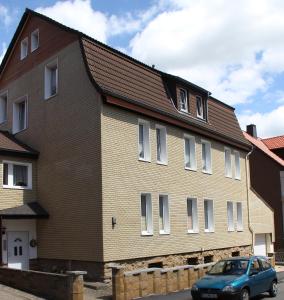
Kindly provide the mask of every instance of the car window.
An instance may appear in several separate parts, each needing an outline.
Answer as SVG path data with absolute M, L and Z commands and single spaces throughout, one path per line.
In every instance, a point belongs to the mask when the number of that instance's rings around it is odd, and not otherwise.
M 260 258 L 260 262 L 262 266 L 263 271 L 264 270 L 267 270 L 271 268 L 271 264 L 269 263 L 267 259 L 263 258 Z
M 207 273 L 210 275 L 241 275 L 245 273 L 247 269 L 248 265 L 248 260 L 223 260 L 225 261 L 220 261 L 214 265 L 210 271 Z
M 252 263 L 251 264 L 250 270 L 250 274 L 257 273 L 261 271 L 261 269 L 258 259 L 253 259 Z

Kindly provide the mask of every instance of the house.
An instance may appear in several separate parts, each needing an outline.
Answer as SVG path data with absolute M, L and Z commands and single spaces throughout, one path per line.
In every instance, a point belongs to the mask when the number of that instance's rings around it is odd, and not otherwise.
M 284 198 L 284 161 L 281 157 L 281 137 L 262 139 L 257 136 L 256 126 L 252 124 L 247 126 L 247 132 L 244 132 L 244 136 L 253 146 L 252 151 L 249 156 L 251 186 L 265 201 L 274 210 L 275 216 L 275 250 L 279 250 L 284 248 L 284 230 L 283 232 L 284 224 L 284 214 L 283 216 L 284 208 L 283 204 Z M 263 238 L 264 237 L 259 237 L 259 243 Z
M 284 135 L 280 136 L 279 136 L 263 139 L 262 140 L 262 141 L 268 148 L 270 150 L 284 160 Z
M 2 201 L 0 215 L 11 214 L 15 217 L 3 225 L 2 245 L 10 245 L 13 241 L 22 247 L 8 254 L 2 251 L 2 261 L 10 266 L 27 267 L 50 271 L 73 269 L 87 270 L 89 278 L 106 278 L 110 276 L 109 262 L 119 263 L 129 270 L 144 267 L 159 267 L 208 262 L 232 255 L 249 255 L 252 251 L 254 230 L 261 230 L 270 235 L 268 253 L 274 248 L 273 211 L 255 195 L 252 202 L 258 214 L 249 213 L 249 183 L 247 179 L 247 156 L 251 148 L 250 144 L 243 136 L 233 108 L 212 97 L 208 91 L 179 77 L 164 73 L 140 62 L 75 30 L 69 28 L 31 10 L 26 10 L 1 65 L 0 72 L 0 115 L 2 119 L 0 129 L 19 144 L 23 143 L 37 152 L 32 161 L 22 156 L 21 161 L 27 168 L 16 171 L 17 159 L 2 159 L 3 179 L 2 192 L 7 194 L 6 201 Z M 24 226 L 28 216 L 23 213 L 12 213 L 17 210 L 26 211 L 33 216 L 32 227 Z M 259 226 L 259 206 L 267 222 L 265 226 Z M 24 246 L 28 255 L 23 259 Z M 21 231 L 27 232 L 25 237 L 19 235 Z M 36 209 L 30 206 L 30 202 L 37 205 Z M 9 183 L 6 191 L 5 180 Z M 14 180 L 18 175 L 21 181 Z M 28 251 L 31 246 L 35 251 Z

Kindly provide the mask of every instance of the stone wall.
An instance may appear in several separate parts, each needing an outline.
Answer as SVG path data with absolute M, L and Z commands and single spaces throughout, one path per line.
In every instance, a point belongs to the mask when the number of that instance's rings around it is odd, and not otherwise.
M 35 295 L 46 299 L 55 300 L 83 300 L 83 277 L 82 275 L 86 272 L 71 272 L 68 274 L 61 274 L 47 273 L 35 271 L 28 271 L 12 269 L 8 268 L 0 267 L 0 283 Z

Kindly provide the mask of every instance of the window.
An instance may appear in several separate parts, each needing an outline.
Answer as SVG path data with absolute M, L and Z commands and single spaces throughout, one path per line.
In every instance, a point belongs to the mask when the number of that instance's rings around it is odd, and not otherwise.
M 240 155 L 238 151 L 234 151 L 235 161 L 235 179 L 241 179 L 240 161 Z
M 185 160 L 185 169 L 194 170 L 196 170 L 196 164 L 195 145 L 195 138 L 192 136 L 185 135 L 184 138 L 184 142 Z
M 27 189 L 31 189 L 32 187 L 32 164 L 30 163 L 12 162 L 8 161 L 4 161 L 3 164 L 3 187 L 6 188 L 14 188 Z
M 240 256 L 240 251 L 235 251 L 234 252 L 233 251 L 231 255 L 232 257 L 236 257 Z
M 211 153 L 211 144 L 209 142 L 203 141 L 202 142 L 202 171 L 205 173 L 212 173 Z
M 206 263 L 210 263 L 214 261 L 214 259 L 213 255 L 207 255 L 209 256 L 204 256 L 204 261 L 205 265 Z
M 55 61 L 45 66 L 45 99 L 47 99 L 57 94 L 58 90 L 58 66 L 57 61 Z
M 151 195 L 147 193 L 148 194 L 141 194 L 141 231 L 142 235 L 152 235 L 153 233 L 153 223 L 152 210 L 152 206 Z
M 197 233 L 198 231 L 198 218 L 197 203 L 197 199 L 193 198 L 188 198 L 187 201 L 187 222 L 188 232 L 191 233 Z
M 205 119 L 205 107 L 203 98 L 202 98 L 199 96 L 197 96 L 196 99 L 197 113 L 197 117 L 203 119 Z
M 22 61 L 26 56 L 27 58 L 28 52 L 28 38 L 25 38 L 25 39 L 21 41 L 21 50 L 20 57 Z
M 180 106 L 180 110 L 183 112 L 188 112 L 188 98 L 187 91 L 184 89 L 179 89 L 179 96 Z
M 198 257 L 191 257 L 187 259 L 187 264 L 190 265 L 198 265 L 199 264 L 199 260 Z
M 27 99 L 28 98 L 24 97 L 14 103 L 13 106 L 13 133 L 16 133 L 21 131 L 27 128 Z
M 143 120 L 139 120 L 138 123 L 138 138 L 139 158 L 140 160 L 149 161 L 151 160 L 150 149 L 150 126 L 149 122 Z
M 224 152 L 225 154 L 225 176 L 228 177 L 232 177 L 232 172 L 231 155 L 231 150 L 229 148 L 225 148 Z
M 157 162 L 161 164 L 167 164 L 167 137 L 166 128 L 161 126 L 156 125 L 156 133 L 157 151 Z
M 234 219 L 233 208 L 234 210 L 233 206 L 233 202 L 227 202 L 227 215 L 228 227 L 228 231 L 234 231 Z
M 213 204 L 213 200 L 209 200 L 208 199 L 204 200 L 204 209 L 205 227 L 205 232 L 214 232 L 214 223 Z
M 154 263 L 149 263 L 148 266 L 148 268 L 163 268 L 163 262 L 152 262 Z
M 7 103 L 8 99 L 7 92 L 0 94 L 0 123 L 2 123 L 6 121 L 7 119 Z
M 38 29 L 34 31 L 33 31 L 31 35 L 31 52 L 35 51 L 39 46 L 39 31 Z
M 169 234 L 170 232 L 170 227 L 169 210 L 169 205 L 168 196 L 166 195 L 159 195 L 159 222 L 160 234 Z
M 242 231 L 243 229 L 243 217 L 242 208 L 242 204 L 241 202 L 237 202 L 237 231 Z

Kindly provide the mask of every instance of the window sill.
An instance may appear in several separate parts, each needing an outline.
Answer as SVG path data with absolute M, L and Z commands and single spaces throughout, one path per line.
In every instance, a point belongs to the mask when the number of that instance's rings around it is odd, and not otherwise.
M 202 170 L 202 173 L 210 175 L 214 174 L 211 172 L 213 171 L 208 171 Z
M 228 178 L 232 179 L 233 178 L 232 175 L 225 175 L 226 178 Z
M 162 165 L 167 166 L 168 164 L 168 162 L 163 162 L 157 161 L 157 165 Z
M 199 230 L 188 230 L 188 234 L 199 234 Z
M 243 229 L 237 229 L 237 232 L 243 232 L 245 230 Z
M 228 232 L 235 232 L 235 230 L 233 229 L 228 229 Z
M 146 162 L 151 163 L 151 160 L 144 159 L 142 158 L 138 158 L 138 160 L 142 162 Z
M 26 190 L 32 190 L 32 187 L 27 186 L 29 187 L 15 186 L 13 186 L 3 185 L 3 189 L 11 189 Z
M 159 234 L 162 235 L 170 235 L 170 232 L 160 231 Z
M 58 94 L 58 92 L 54 94 L 47 97 L 45 95 L 44 100 L 49 100 L 57 96 Z
M 197 168 L 193 168 L 185 167 L 183 168 L 188 171 L 192 171 L 197 172 Z
M 1 125 L 7 122 L 7 119 L 6 119 L 2 121 L 0 121 L 0 125 Z
M 14 131 L 11 133 L 16 134 L 17 134 L 24 131 L 28 129 L 28 127 L 25 128 L 18 131 Z
M 206 229 L 203 231 L 206 233 L 214 233 L 216 231 L 212 230 Z
M 233 179 L 240 181 L 241 181 L 241 178 L 236 178 L 236 177 Z
M 142 236 L 153 236 L 153 233 L 146 232 L 142 232 L 141 235 Z

